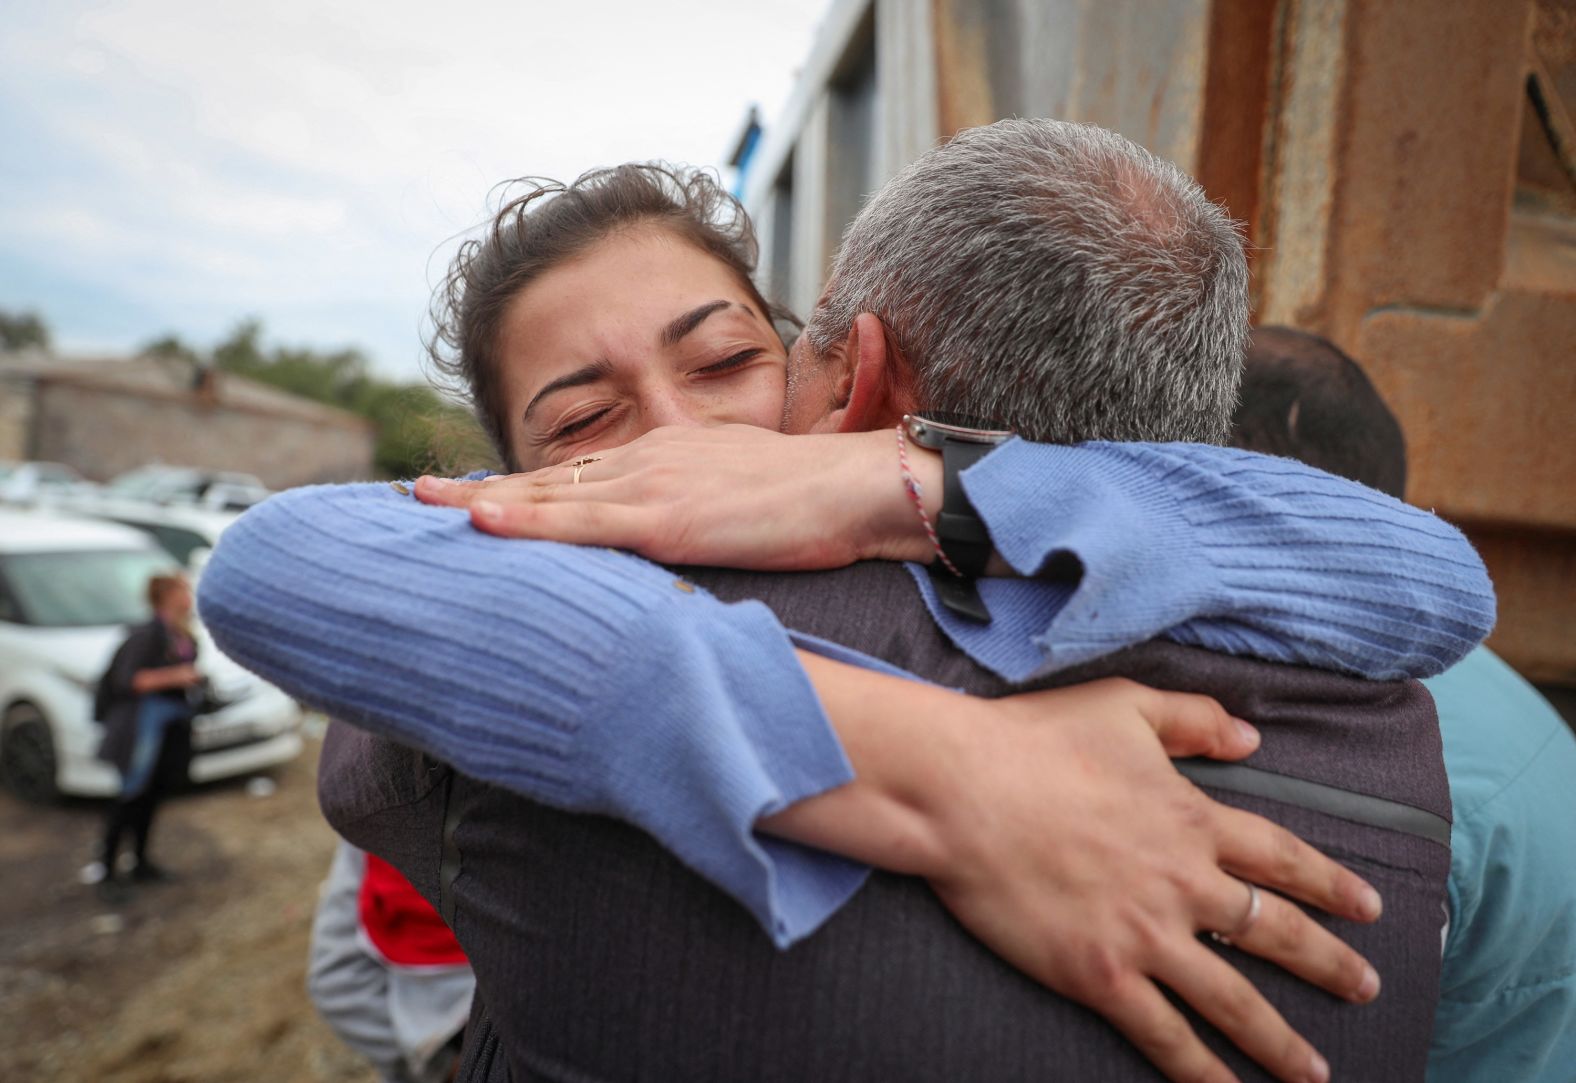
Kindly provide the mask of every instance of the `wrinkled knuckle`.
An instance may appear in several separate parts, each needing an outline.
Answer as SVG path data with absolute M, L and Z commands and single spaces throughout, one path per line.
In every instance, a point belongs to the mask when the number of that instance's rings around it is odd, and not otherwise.
M 1147 1045 L 1151 1051 L 1168 1060 L 1173 1060 L 1187 1051 L 1195 1037 L 1186 1019 L 1179 1015 L 1169 1015 L 1155 1022 L 1148 1036 Z M 1180 1067 L 1180 1079 L 1205 1079 L 1198 1071 L 1205 1066 L 1192 1064 Z
M 680 491 L 686 480 L 685 471 L 672 461 L 660 461 L 646 468 L 644 472 L 648 489 L 659 493 Z
M 1293 910 L 1285 920 L 1273 922 L 1273 940 L 1276 947 L 1280 952 L 1288 956 L 1299 956 L 1308 951 L 1313 927 L 1310 920 L 1299 911 Z
M 1274 870 L 1283 881 L 1289 881 L 1296 877 L 1304 862 L 1304 851 L 1301 843 L 1291 834 L 1283 830 L 1279 830 L 1274 833 L 1271 852 L 1271 859 Z
M 1161 921 L 1151 917 L 1145 917 L 1133 922 L 1132 931 L 1143 958 L 1153 960 L 1161 957 L 1167 949 L 1172 933 Z
M 634 488 L 636 496 L 642 500 L 648 502 L 654 497 L 660 495 L 664 479 L 662 470 L 658 468 L 649 469 L 635 468 L 627 476 Z
M 1179 866 L 1173 874 L 1172 879 L 1178 892 L 1195 907 L 1206 903 L 1211 897 L 1218 879 L 1218 868 L 1214 866 L 1205 868 L 1198 865 L 1190 865 L 1184 868 Z
M 1239 1034 L 1249 1029 L 1254 1020 L 1257 995 L 1250 986 L 1233 984 L 1221 992 L 1217 1003 L 1214 1023 L 1227 1034 Z
M 1191 832 L 1198 832 L 1210 829 L 1214 821 L 1214 808 L 1205 794 L 1190 785 L 1184 785 L 1177 788 L 1177 795 L 1175 800 L 1174 817 L 1176 823 Z
M 1145 705 L 1153 704 L 1160 699 L 1162 694 L 1148 686 L 1126 677 L 1110 678 L 1112 691 L 1126 698 L 1134 700 Z
M 1116 950 L 1105 944 L 1091 944 L 1082 951 L 1075 979 L 1078 993 L 1084 999 L 1094 1003 L 1110 1003 L 1120 999 L 1124 993 L 1128 977 L 1128 969 L 1125 962 Z

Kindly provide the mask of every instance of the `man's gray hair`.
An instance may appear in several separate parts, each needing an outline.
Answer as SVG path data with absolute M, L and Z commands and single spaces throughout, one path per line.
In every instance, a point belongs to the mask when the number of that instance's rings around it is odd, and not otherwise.
M 1050 443 L 1095 439 L 1224 442 L 1229 430 L 1248 330 L 1247 265 L 1238 226 L 1185 173 L 1130 141 L 1098 126 L 1015 118 L 968 130 L 918 159 L 872 197 L 844 238 L 827 290 L 804 331 L 816 356 L 843 340 L 861 311 L 880 316 L 915 371 L 921 407 L 1005 422 L 1026 437 Z

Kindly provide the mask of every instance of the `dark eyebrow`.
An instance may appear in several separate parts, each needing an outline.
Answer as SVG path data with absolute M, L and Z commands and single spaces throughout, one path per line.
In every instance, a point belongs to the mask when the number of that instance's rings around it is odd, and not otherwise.
M 660 344 L 665 347 L 672 347 L 696 328 L 711 315 L 730 306 L 730 302 L 723 300 L 715 300 L 699 306 L 677 317 L 664 328 L 660 336 Z
M 522 416 L 522 422 L 528 422 L 533 411 L 544 398 L 560 390 L 591 384 L 608 377 L 612 374 L 612 365 L 607 359 L 600 359 L 553 380 L 544 386 L 529 402 Z

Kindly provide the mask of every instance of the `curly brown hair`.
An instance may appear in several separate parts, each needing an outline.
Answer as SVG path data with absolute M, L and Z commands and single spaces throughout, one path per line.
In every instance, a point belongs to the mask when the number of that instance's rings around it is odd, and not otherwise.
M 505 201 L 481 234 L 464 240 L 434 294 L 430 314 L 432 329 L 426 344 L 436 383 L 468 400 L 481 426 L 508 469 L 518 469 L 508 445 L 508 421 L 501 393 L 496 352 L 502 318 L 510 301 L 536 278 L 611 234 L 646 224 L 664 229 L 727 264 L 769 318 L 792 318 L 765 301 L 753 283 L 758 251 L 754 230 L 741 204 L 707 172 L 659 163 L 631 163 L 588 171 L 570 184 L 528 176 L 499 185 Z

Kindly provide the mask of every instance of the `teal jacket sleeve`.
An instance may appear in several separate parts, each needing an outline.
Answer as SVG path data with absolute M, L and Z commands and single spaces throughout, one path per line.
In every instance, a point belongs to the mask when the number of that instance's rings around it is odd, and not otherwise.
M 1450 914 L 1441 974 L 1441 996 L 1427 1074 L 1428 1083 L 1459 1083 L 1487 1079 L 1513 1079 L 1530 1083 L 1564 1083 L 1576 1065 L 1576 798 L 1576 736 L 1548 702 L 1492 652 L 1483 647 L 1443 675 L 1425 682 L 1436 701 L 1454 811 L 1449 896 Z

